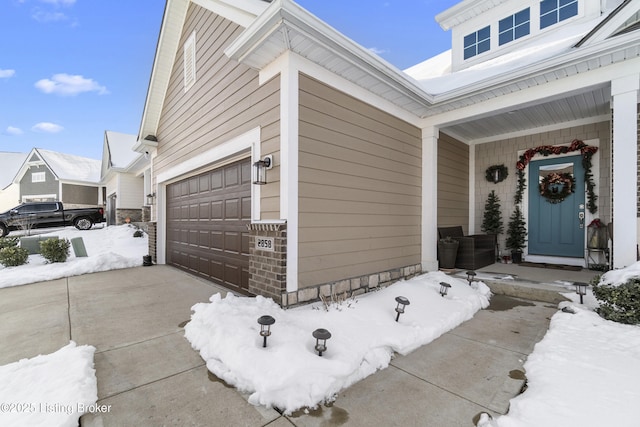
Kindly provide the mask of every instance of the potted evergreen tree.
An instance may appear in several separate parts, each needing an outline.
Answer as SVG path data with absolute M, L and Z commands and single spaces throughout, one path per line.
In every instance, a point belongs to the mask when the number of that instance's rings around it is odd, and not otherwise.
M 497 240 L 497 236 L 503 232 L 504 230 L 502 217 L 500 209 L 500 200 L 493 189 L 489 194 L 485 207 L 483 219 L 481 226 L 481 230 L 486 233 L 495 235 L 496 249 L 496 258 L 499 253 Z
M 520 263 L 522 260 L 522 251 L 525 246 L 527 233 L 526 226 L 523 215 L 518 204 L 516 206 L 508 224 L 506 245 L 512 252 L 512 259 L 514 263 Z

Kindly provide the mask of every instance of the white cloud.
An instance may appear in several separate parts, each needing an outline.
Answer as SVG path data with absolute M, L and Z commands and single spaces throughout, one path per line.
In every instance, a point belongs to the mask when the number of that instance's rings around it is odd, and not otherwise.
M 56 133 L 61 132 L 64 128 L 61 126 L 53 123 L 47 122 L 42 122 L 37 124 L 32 127 L 32 130 L 37 132 L 52 133 Z
M 15 70 L 11 69 L 0 69 L 0 78 L 9 78 L 15 75 Z
M 382 49 L 374 47 L 372 47 L 368 49 L 368 50 L 375 54 L 380 55 L 390 52 L 386 49 Z
M 11 126 L 10 126 L 6 128 L 6 133 L 12 135 L 22 135 L 23 133 L 23 131 L 19 128 Z
M 75 4 L 76 0 L 39 0 L 43 3 L 54 4 L 52 5 L 59 6 L 70 6 L 74 4 Z
M 51 22 L 63 21 L 69 19 L 64 13 L 58 12 L 48 12 L 38 9 L 36 9 L 33 13 L 32 17 L 37 21 L 42 23 Z
M 47 94 L 55 94 L 65 96 L 74 96 L 86 92 L 96 92 L 101 95 L 109 93 L 106 87 L 100 85 L 95 81 L 91 79 L 87 79 L 80 75 L 71 75 L 62 73 L 64 74 L 56 74 L 50 79 L 42 79 L 35 83 L 35 87 Z

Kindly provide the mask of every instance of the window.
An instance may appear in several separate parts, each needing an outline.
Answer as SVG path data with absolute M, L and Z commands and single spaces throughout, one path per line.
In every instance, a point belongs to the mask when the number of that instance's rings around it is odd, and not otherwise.
M 530 32 L 530 9 L 528 8 L 499 21 L 499 45 L 505 44 L 524 36 L 528 35 Z
M 45 182 L 46 180 L 46 176 L 45 172 L 35 172 L 33 173 L 32 174 L 32 183 Z
M 465 60 L 472 57 L 487 51 L 490 50 L 490 27 L 488 26 L 483 28 L 476 32 L 470 34 L 464 37 L 464 58 Z
M 550 26 L 574 16 L 578 15 L 578 0 L 542 0 L 540 4 L 540 28 L 542 29 Z
M 186 41 L 183 48 L 184 72 L 184 84 L 185 92 L 195 83 L 196 77 L 196 42 L 195 33 L 194 31 Z

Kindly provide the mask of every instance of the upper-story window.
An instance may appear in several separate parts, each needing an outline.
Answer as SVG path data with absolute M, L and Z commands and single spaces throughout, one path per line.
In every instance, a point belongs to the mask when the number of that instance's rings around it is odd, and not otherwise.
M 542 0 L 540 4 L 540 30 L 577 15 L 578 13 L 578 0 Z
M 465 60 L 472 57 L 482 53 L 490 50 L 490 26 L 487 26 L 479 30 L 464 37 L 464 58 Z
M 530 34 L 530 9 L 526 7 L 526 9 L 499 21 L 499 45 L 505 44 L 524 36 Z
M 31 174 L 32 182 L 32 183 L 45 182 L 46 182 L 46 176 L 45 172 L 35 172 Z
M 184 88 L 185 92 L 192 86 L 193 86 L 196 80 L 196 35 L 194 31 L 185 42 L 183 49 L 183 59 L 184 81 Z

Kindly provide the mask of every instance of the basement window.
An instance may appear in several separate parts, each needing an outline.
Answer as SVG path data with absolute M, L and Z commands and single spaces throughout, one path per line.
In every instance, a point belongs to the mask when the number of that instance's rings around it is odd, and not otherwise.
M 183 48 L 184 66 L 184 88 L 185 92 L 191 87 L 193 86 L 196 80 L 196 40 L 195 33 L 194 31 L 186 41 Z

